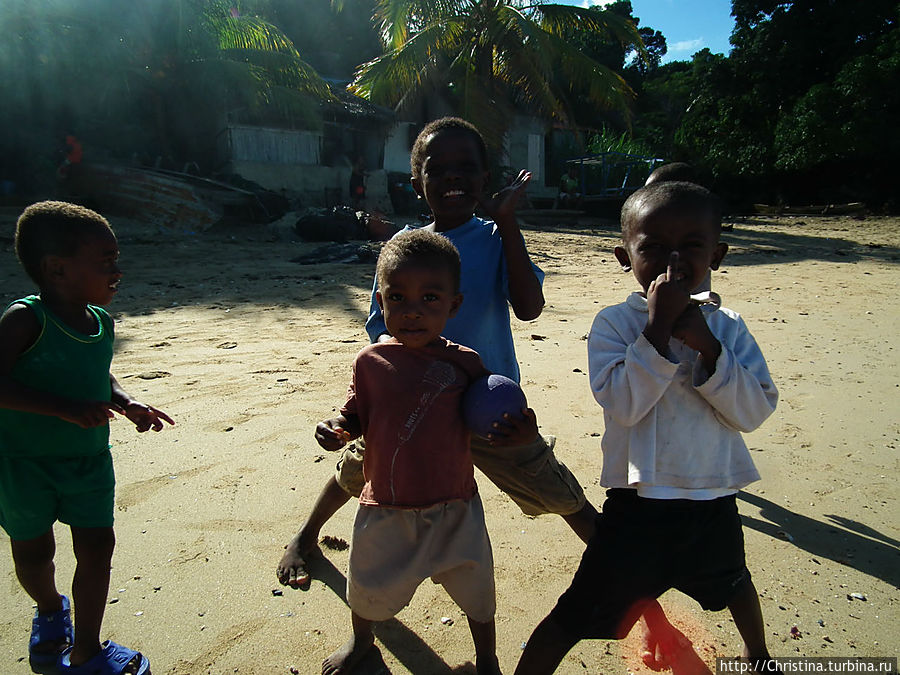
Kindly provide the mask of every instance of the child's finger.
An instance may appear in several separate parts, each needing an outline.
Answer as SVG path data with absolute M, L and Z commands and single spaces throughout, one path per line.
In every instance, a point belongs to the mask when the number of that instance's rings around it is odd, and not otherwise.
M 666 281 L 674 281 L 676 280 L 678 261 L 679 263 L 679 255 L 677 251 L 672 251 L 670 255 L 666 275 Z
M 174 420 L 164 412 L 151 406 L 150 408 L 157 417 L 167 422 L 171 425 L 175 425 Z

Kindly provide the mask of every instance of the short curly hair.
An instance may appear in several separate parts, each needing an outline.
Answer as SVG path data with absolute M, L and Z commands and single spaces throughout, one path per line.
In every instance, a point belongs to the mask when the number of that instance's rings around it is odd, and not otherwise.
M 110 223 L 97 212 L 82 206 L 62 201 L 43 201 L 27 206 L 17 221 L 15 235 L 15 249 L 17 257 L 30 278 L 40 286 L 42 282 L 41 265 L 43 258 L 49 255 L 68 257 L 75 255 L 80 244 L 91 234 L 103 230 L 113 233 Z
M 473 124 L 459 117 L 444 117 L 429 122 L 418 135 L 412 147 L 410 161 L 412 178 L 421 178 L 421 171 L 425 159 L 428 141 L 435 135 L 444 132 L 467 133 L 472 135 L 478 147 L 483 168 L 488 169 L 488 155 L 486 143 L 481 133 Z
M 651 213 L 663 210 L 707 212 L 718 236 L 721 230 L 722 206 L 718 197 L 704 187 L 687 181 L 658 181 L 644 186 L 630 195 L 622 206 L 620 220 L 623 240 L 628 242 L 643 220 Z
M 386 243 L 379 254 L 376 269 L 376 279 L 380 290 L 386 286 L 388 276 L 402 266 L 411 263 L 431 267 L 443 266 L 450 271 L 454 293 L 459 292 L 461 263 L 458 250 L 450 240 L 439 234 L 420 228 L 400 232 Z
M 673 162 L 660 165 L 652 171 L 646 180 L 644 185 L 649 185 L 656 182 L 681 181 L 701 184 L 697 177 L 697 173 L 693 166 L 687 163 L 681 162 Z

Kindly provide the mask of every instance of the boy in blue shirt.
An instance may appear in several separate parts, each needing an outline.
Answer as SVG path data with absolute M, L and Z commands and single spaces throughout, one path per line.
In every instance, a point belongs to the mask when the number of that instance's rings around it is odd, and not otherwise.
M 411 161 L 413 189 L 429 204 L 435 221 L 425 228 L 447 237 L 460 251 L 462 269 L 460 291 L 466 299 L 456 316 L 448 321 L 444 334 L 448 339 L 478 351 L 487 369 L 518 381 L 519 375 L 510 325 L 509 305 L 520 320 L 529 321 L 539 317 L 545 303 L 541 287 L 544 273 L 531 262 L 515 216 L 515 208 L 532 174 L 523 170 L 512 183 L 492 198 L 483 194 L 488 179 L 486 146 L 476 127 L 458 118 L 443 118 L 426 125 L 413 146 Z M 584 541 L 590 537 L 596 512 L 572 473 L 551 452 L 554 440 L 540 437 L 533 415 L 528 416 L 501 421 L 489 442 L 473 440 L 472 448 L 475 465 L 515 501 L 526 514 L 560 513 Z M 349 446 L 345 449 L 335 475 L 324 487 L 308 519 L 288 546 L 276 573 L 283 584 L 302 585 L 309 579 L 303 558 L 315 549 L 322 524 L 363 487 L 362 455 Z M 374 299 L 366 328 L 372 342 L 389 338 L 381 311 Z M 478 203 L 494 220 L 486 221 L 472 215 Z M 547 469 L 535 477 L 528 468 L 543 465 Z
M 17 222 L 15 245 L 18 258 L 41 292 L 10 303 L 0 319 L 0 524 L 9 535 L 17 578 L 37 605 L 28 648 L 32 667 L 56 665 L 60 673 L 149 673 L 149 660 L 138 652 L 99 638 L 110 578 L 110 564 L 114 547 L 113 516 L 115 478 L 109 448 L 109 420 L 119 413 L 133 422 L 139 432 L 162 430 L 163 422 L 174 423 L 164 412 L 131 398 L 121 387 L 109 370 L 113 352 L 113 321 L 101 306 L 112 301 L 122 275 L 117 263 L 118 243 L 106 219 L 89 209 L 63 202 L 43 202 L 27 207 Z M 57 591 L 54 572 L 55 541 L 52 526 L 56 520 L 70 525 L 77 564 L 72 589 L 77 621 L 73 627 L 69 599 Z

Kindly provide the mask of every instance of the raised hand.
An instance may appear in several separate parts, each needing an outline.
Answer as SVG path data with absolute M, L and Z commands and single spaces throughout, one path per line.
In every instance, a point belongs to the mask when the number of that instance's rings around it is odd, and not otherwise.
M 646 291 L 648 307 L 648 322 L 643 334 L 660 353 L 665 353 L 669 339 L 673 334 L 675 322 L 690 304 L 690 293 L 684 286 L 678 270 L 679 254 L 674 250 L 670 255 L 666 272 L 660 275 L 650 283 Z
M 521 169 L 517 176 L 513 179 L 503 188 L 489 198 L 482 193 L 475 195 L 477 201 L 491 219 L 499 224 L 505 220 L 513 218 L 519 201 L 532 177 L 532 172 Z

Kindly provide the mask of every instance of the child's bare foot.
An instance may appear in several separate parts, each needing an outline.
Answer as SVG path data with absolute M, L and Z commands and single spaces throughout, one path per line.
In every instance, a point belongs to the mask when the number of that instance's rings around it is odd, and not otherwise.
M 655 622 L 652 630 L 643 618 L 641 622 L 642 634 L 642 644 L 641 659 L 646 666 L 656 671 L 672 668 L 677 661 L 680 651 L 691 648 L 692 643 L 684 634 L 667 621 Z
M 370 636 L 369 639 L 360 638 L 354 634 L 348 641 L 324 660 L 322 666 L 322 675 L 336 675 L 350 673 L 356 665 L 358 665 L 374 644 L 374 638 Z
M 276 570 L 277 578 L 281 584 L 296 587 L 304 586 L 310 582 L 310 576 L 306 566 L 308 558 L 317 549 L 317 534 L 309 538 L 302 529 L 288 544 Z

